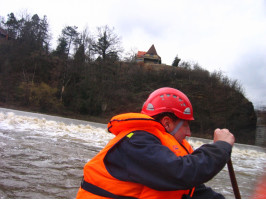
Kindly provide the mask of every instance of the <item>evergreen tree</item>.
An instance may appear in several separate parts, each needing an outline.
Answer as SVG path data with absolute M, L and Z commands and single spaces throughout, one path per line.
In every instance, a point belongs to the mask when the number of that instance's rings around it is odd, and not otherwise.
M 15 13 L 10 13 L 9 15 L 8 13 L 8 18 L 6 22 L 3 22 L 3 24 L 6 28 L 9 36 L 10 37 L 14 39 L 16 39 L 19 33 L 19 22 L 16 18 L 14 14 Z
M 58 40 L 58 47 L 57 45 L 55 52 L 54 50 L 53 54 L 61 58 L 66 59 L 67 59 L 68 53 L 68 44 L 65 38 L 64 37 L 60 37 Z
M 180 64 L 178 63 L 182 60 L 179 58 L 178 59 L 178 55 L 177 55 L 174 60 L 172 64 L 172 66 L 175 66 L 176 67 Z
M 63 41 L 67 42 L 67 55 L 69 58 L 70 51 L 72 47 L 73 43 L 74 45 L 75 40 L 79 39 L 78 38 L 79 33 L 77 32 L 77 28 L 79 27 L 73 26 L 66 26 L 62 31 L 61 40 L 65 40 Z

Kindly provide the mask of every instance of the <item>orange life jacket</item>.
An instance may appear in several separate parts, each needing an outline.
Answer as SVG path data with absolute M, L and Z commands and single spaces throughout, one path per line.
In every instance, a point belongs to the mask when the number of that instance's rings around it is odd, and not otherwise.
M 95 186 L 111 193 L 126 198 L 128 197 L 145 199 L 149 198 L 156 199 L 162 198 L 166 199 L 173 198 L 181 198 L 185 194 L 193 195 L 194 189 L 188 190 L 166 191 L 161 191 L 155 190 L 144 185 L 138 183 L 123 181 L 119 180 L 113 177 L 107 170 L 104 163 L 104 159 L 109 150 L 121 140 L 132 132 L 138 130 L 142 130 L 151 133 L 161 140 L 162 145 L 166 146 L 173 152 L 178 156 L 184 156 L 193 152 L 192 148 L 186 140 L 183 141 L 182 144 L 178 143 L 174 137 L 165 131 L 164 127 L 159 123 L 152 118 L 144 114 L 134 113 L 128 113 L 115 116 L 111 120 L 108 124 L 108 130 L 116 135 L 98 154 L 85 165 L 84 170 L 84 181 L 94 187 Z M 87 198 L 91 199 L 100 198 L 106 198 L 95 194 L 95 193 L 87 191 L 81 187 L 80 187 L 76 198 Z M 119 198 L 118 196 L 113 198 Z

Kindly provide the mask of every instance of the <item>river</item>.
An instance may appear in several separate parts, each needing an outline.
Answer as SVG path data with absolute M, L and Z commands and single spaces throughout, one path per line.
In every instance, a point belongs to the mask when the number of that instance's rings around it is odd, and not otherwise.
M 66 198 L 75 198 L 83 173 L 83 165 L 103 148 L 112 137 L 114 136 L 106 131 L 106 125 L 97 123 L 52 116 L 0 108 L 0 198 L 5 198 L 22 199 L 26 198 L 31 199 L 47 198 L 51 199 Z M 232 154 L 232 160 L 242 198 L 248 198 L 252 197 L 254 189 L 259 178 L 265 173 L 266 155 L 265 148 L 255 146 L 240 144 L 235 144 Z M 226 167 L 214 178 L 205 184 L 222 193 L 227 198 L 234 198 L 233 192 L 227 167 Z M 210 143 L 210 140 L 190 137 L 189 141 L 195 149 L 205 143 Z

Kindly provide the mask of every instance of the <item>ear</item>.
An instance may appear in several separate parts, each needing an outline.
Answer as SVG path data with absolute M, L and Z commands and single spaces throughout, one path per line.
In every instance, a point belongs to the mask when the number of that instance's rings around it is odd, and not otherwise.
M 166 116 L 164 116 L 161 120 L 162 125 L 164 126 L 167 131 L 169 131 L 171 124 L 172 121 L 170 117 Z

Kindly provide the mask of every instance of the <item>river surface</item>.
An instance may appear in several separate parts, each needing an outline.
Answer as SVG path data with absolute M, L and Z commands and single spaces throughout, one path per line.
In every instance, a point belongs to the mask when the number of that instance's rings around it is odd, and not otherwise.
M 106 125 L 84 121 L 39 114 L 0 108 L 0 198 L 6 198 L 35 199 L 75 198 L 77 192 L 83 175 L 83 166 L 90 159 L 114 137 L 106 131 Z M 252 197 L 254 189 L 260 177 L 265 173 L 266 155 L 265 148 L 250 145 L 236 144 L 233 149 L 232 156 L 232 160 L 242 198 L 248 198 Z M 233 192 L 227 167 L 225 166 L 223 170 L 213 179 L 205 184 L 221 193 L 227 198 L 234 198 Z M 192 137 L 188 139 L 195 149 L 205 143 L 211 143 L 211 141 Z

